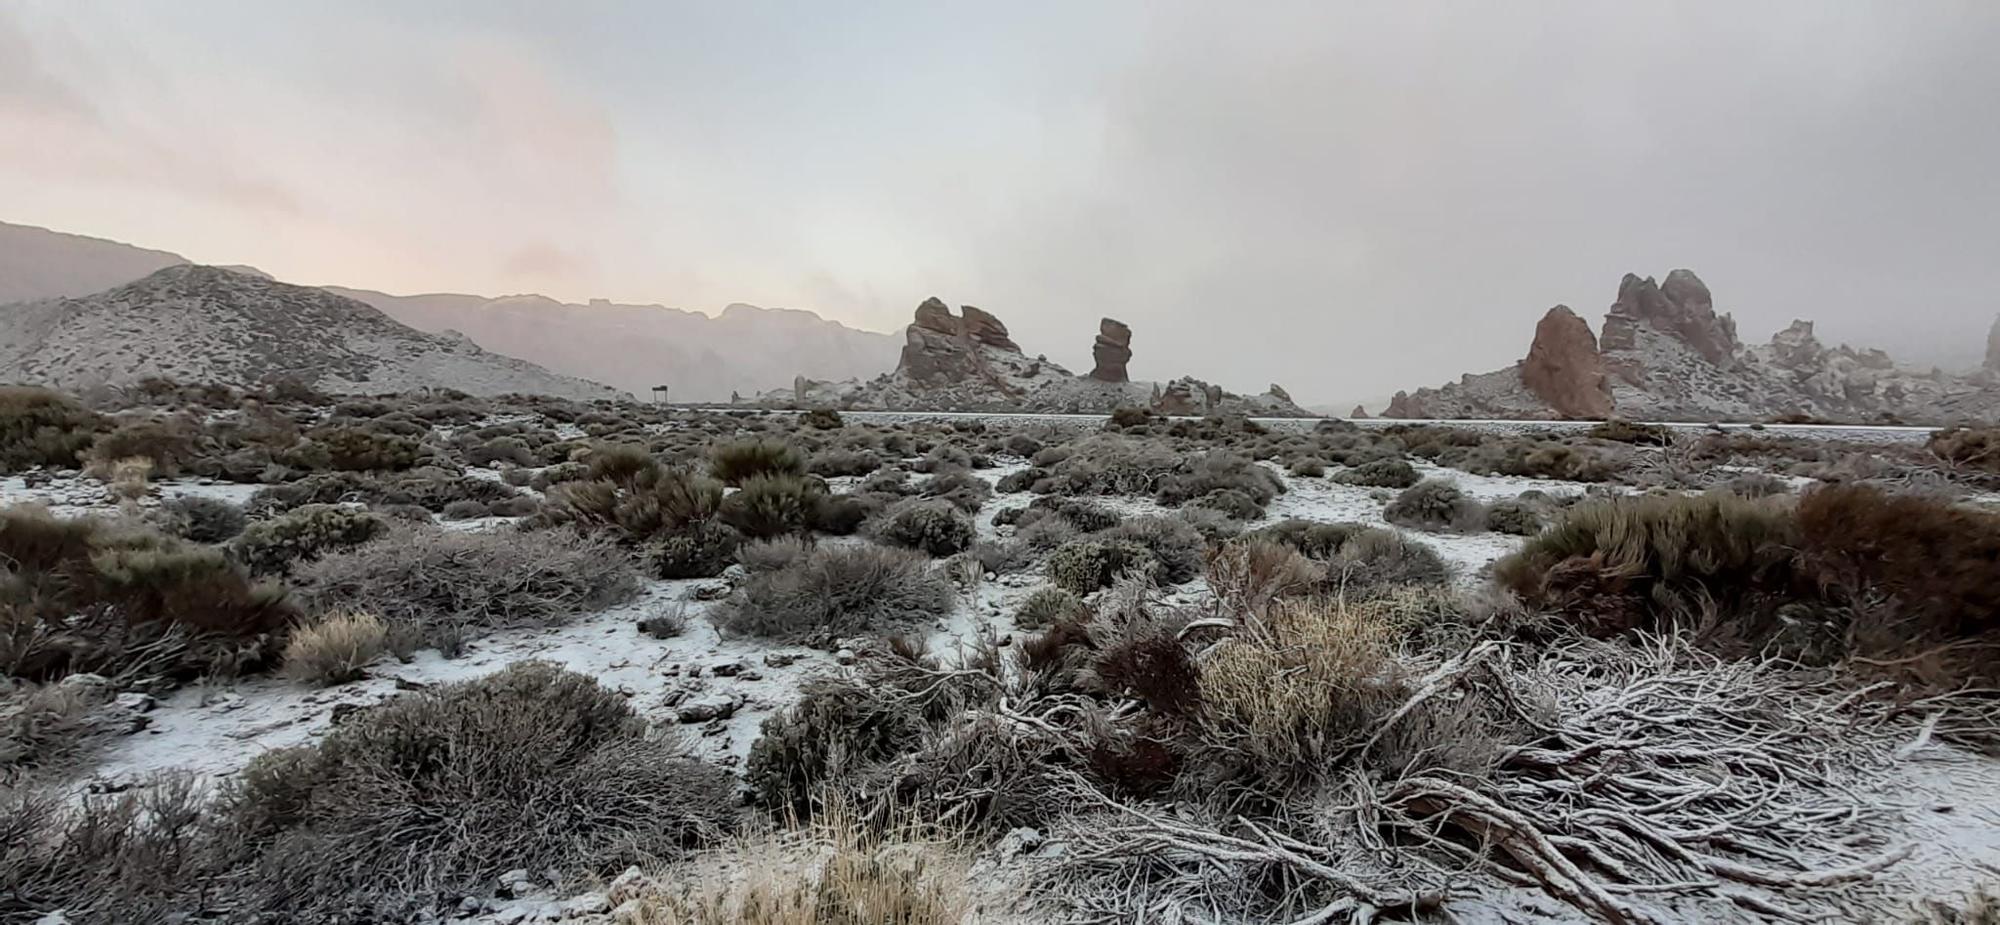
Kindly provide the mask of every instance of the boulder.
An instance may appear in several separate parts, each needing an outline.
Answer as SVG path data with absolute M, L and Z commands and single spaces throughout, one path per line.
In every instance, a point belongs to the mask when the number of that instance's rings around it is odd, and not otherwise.
M 1130 348 L 1131 329 L 1123 323 L 1110 318 L 1101 318 L 1100 329 L 1094 341 L 1092 353 L 1095 365 L 1089 374 L 1090 378 L 1106 382 L 1121 383 L 1129 381 L 1127 366 L 1132 355 Z
M 1164 415 L 1187 416 L 1205 414 L 1203 384 L 1191 378 L 1184 377 L 1165 384 L 1152 399 L 1151 410 Z
M 1369 419 L 1370 416 L 1363 405 L 1357 404 L 1350 413 L 1349 419 Z
M 980 344 L 1016 353 L 1021 352 L 1019 347 L 1010 337 L 1007 327 L 990 313 L 970 305 L 961 306 L 962 316 L 960 320 L 961 328 L 966 337 Z
M 1814 334 L 1814 322 L 1795 319 L 1787 328 L 1774 334 L 1770 343 L 1773 360 L 1779 365 L 1792 370 L 1816 370 L 1824 365 L 1826 351 Z
M 1399 391 L 1393 396 L 1382 417 L 1402 419 L 1423 419 L 1429 417 L 1428 410 L 1420 400 L 1412 397 L 1407 391 Z
M 1538 324 L 1530 349 L 1521 366 L 1522 384 L 1559 414 L 1569 418 L 1600 419 L 1611 416 L 1613 405 L 1604 362 L 1588 324 L 1566 306 L 1558 305 L 1549 310 Z

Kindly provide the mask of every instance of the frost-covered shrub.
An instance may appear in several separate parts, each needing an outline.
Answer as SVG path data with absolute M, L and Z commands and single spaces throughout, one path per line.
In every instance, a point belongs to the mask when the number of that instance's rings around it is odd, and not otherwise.
M 374 513 L 337 505 L 313 504 L 296 508 L 272 518 L 249 524 L 231 544 L 231 551 L 253 574 L 282 575 L 301 563 L 335 550 L 359 545 L 386 534 L 391 526 L 386 519 Z
M 221 543 L 239 535 L 247 524 L 247 518 L 241 507 L 223 500 L 196 495 L 184 495 L 168 499 L 162 503 L 156 515 L 163 529 L 172 534 L 194 542 L 205 543 Z
M 971 520 L 948 503 L 941 501 L 910 500 L 900 503 L 883 514 L 870 530 L 879 541 L 889 545 L 922 551 L 934 557 L 950 556 L 969 548 L 976 537 L 976 530 Z
M 843 476 L 864 476 L 881 468 L 882 460 L 878 454 L 867 450 L 828 449 L 814 453 L 809 459 L 807 470 L 810 474 L 827 478 Z
M 585 676 L 529 661 L 480 678 L 401 695 L 335 726 L 319 744 L 269 752 L 254 760 L 225 796 L 223 811 L 233 836 L 260 856 L 238 875 L 252 882 L 258 906 L 271 913 L 329 922 L 356 908 L 372 909 L 382 920 L 400 921 L 463 895 L 482 895 L 509 869 L 558 870 L 609 876 L 633 863 L 676 859 L 727 835 L 733 825 L 730 774 L 689 757 L 681 740 L 653 732 L 625 699 Z
M 1046 586 L 1036 590 L 1023 600 L 1016 610 L 1014 620 L 1016 628 L 1023 630 L 1038 630 L 1073 617 L 1084 611 L 1084 605 L 1080 597 L 1074 593 L 1059 587 Z
M 952 586 L 921 553 L 872 546 L 820 547 L 803 559 L 784 568 L 752 574 L 735 595 L 718 607 L 714 618 L 718 627 L 729 633 L 791 641 L 823 640 L 862 633 L 892 631 L 925 625 L 949 612 L 955 595 Z
M 799 415 L 799 425 L 808 428 L 824 430 L 836 430 L 844 427 L 844 421 L 839 412 L 831 408 L 813 408 Z
M 997 480 L 993 489 L 1000 493 L 1014 493 L 1032 490 L 1037 483 L 1048 477 L 1049 473 L 1045 470 L 1038 467 L 1031 466 L 1010 473 Z
M 318 612 L 341 610 L 372 612 L 394 624 L 412 623 L 431 628 L 493 628 L 552 625 L 632 598 L 639 588 L 630 558 L 608 541 L 563 531 L 456 532 L 396 526 L 381 539 L 326 555 L 294 569 L 293 584 L 303 601 Z
M 1145 547 L 1131 541 L 1106 541 L 1082 540 L 1068 543 L 1058 548 L 1050 555 L 1046 567 L 1050 581 L 1058 587 L 1081 596 L 1111 585 L 1118 576 L 1130 570 L 1150 577 L 1158 565 Z
M 927 728 L 911 701 L 895 692 L 847 678 L 811 678 L 801 685 L 799 700 L 765 720 L 750 752 L 744 777 L 758 803 L 770 811 L 808 818 L 818 809 L 823 788 L 844 773 L 905 752 L 920 740 Z
M 1255 499 L 1240 490 L 1229 488 L 1216 488 L 1192 502 L 1192 509 L 1212 511 L 1235 520 L 1252 520 L 1262 516 L 1263 508 Z
M 1540 531 L 1544 523 L 1542 515 L 1535 505 L 1515 499 L 1502 499 L 1487 506 L 1484 519 L 1488 529 L 1499 533 L 1523 536 L 1531 536 Z
M 345 471 L 391 471 L 408 469 L 417 464 L 420 453 L 420 445 L 417 440 L 402 436 L 354 427 L 325 427 L 312 432 L 307 444 L 293 454 L 294 464 L 306 468 L 318 468 Z
M 1397 525 L 1424 530 L 1470 532 L 1481 529 L 1484 509 L 1478 501 L 1464 494 L 1453 481 L 1441 479 L 1427 479 L 1402 491 L 1383 510 L 1383 518 Z
M 664 579 L 710 578 L 721 574 L 733 560 L 743 538 L 734 528 L 719 522 L 705 522 L 667 533 L 661 534 L 641 547 L 640 556 L 648 574 Z
M 753 476 L 804 475 L 806 467 L 805 458 L 795 447 L 781 440 L 762 438 L 719 443 L 710 448 L 709 455 L 711 475 L 729 485 L 740 485 Z
M 1200 574 L 1206 542 L 1200 532 L 1189 522 L 1177 516 L 1144 515 L 1124 520 L 1111 527 L 1092 534 L 1092 541 L 1130 542 L 1146 549 L 1158 567 L 1155 577 L 1168 584 L 1182 584 Z
M 939 472 L 927 479 L 918 486 L 919 497 L 940 499 L 946 501 L 967 514 L 977 513 L 992 493 L 992 488 L 982 479 L 965 470 L 953 469 Z
M 828 493 L 823 482 L 807 476 L 788 474 L 759 474 L 742 479 L 740 489 L 723 500 L 720 518 L 748 538 L 764 538 L 804 532 L 812 527 L 815 510 Z
M 1178 505 L 1220 490 L 1232 490 L 1240 492 L 1254 501 L 1259 511 L 1286 488 L 1275 473 L 1241 455 L 1226 451 L 1211 451 L 1188 462 L 1162 480 L 1155 494 L 1157 501 L 1167 505 Z
M 1370 487 L 1405 488 L 1415 485 L 1421 479 L 1416 470 L 1407 461 L 1397 458 L 1377 460 L 1347 469 L 1336 474 L 1333 480 L 1346 484 Z

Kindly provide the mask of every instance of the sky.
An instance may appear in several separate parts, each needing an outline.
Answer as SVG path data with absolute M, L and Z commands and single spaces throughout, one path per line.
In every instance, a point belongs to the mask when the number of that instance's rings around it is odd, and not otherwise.
M 1200 377 L 1242 392 L 1281 382 L 1302 402 L 1352 403 L 1503 366 L 1523 356 L 1540 313 L 1563 302 L 1597 325 L 1623 274 L 1695 269 L 1748 340 L 1761 341 L 1794 318 L 1816 319 L 1822 340 L 1879 346 L 1921 362 L 1976 363 L 2000 300 L 1984 277 L 2000 250 L 2000 4 L 1988 0 L 1699 2 L 1038 2 L 369 2 L 282 4 L 228 0 L 12 0 L 0 5 L 0 218 L 170 250 L 201 262 L 254 265 L 289 281 L 413 292 L 539 293 L 718 310 L 731 301 L 808 309 L 857 327 L 896 332 L 926 295 L 995 312 L 1025 347 L 1082 371 L 1100 315 L 1132 325 L 1135 378 Z

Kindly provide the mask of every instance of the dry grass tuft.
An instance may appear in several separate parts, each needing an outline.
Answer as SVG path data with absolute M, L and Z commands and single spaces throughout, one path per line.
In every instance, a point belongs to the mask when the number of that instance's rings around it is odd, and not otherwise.
M 284 675 L 299 682 L 333 686 L 363 677 L 363 669 L 387 649 L 387 628 L 379 617 L 369 613 L 354 612 L 330 614 L 313 623 L 293 629 L 284 649 L 282 667 Z

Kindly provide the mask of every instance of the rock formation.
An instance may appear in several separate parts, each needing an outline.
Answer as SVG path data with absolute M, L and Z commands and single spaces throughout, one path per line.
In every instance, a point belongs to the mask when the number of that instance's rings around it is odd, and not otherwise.
M 1604 362 L 1588 324 L 1566 306 L 1558 305 L 1551 309 L 1537 325 L 1534 339 L 1521 367 L 1521 383 L 1563 417 L 1597 419 L 1611 416 L 1612 396 L 1606 377 Z
M 1239 396 L 1188 376 L 1163 388 L 1153 383 L 1130 383 L 1126 371 L 1131 330 L 1119 321 L 1102 320 L 1094 351 L 1097 367 L 1090 376 L 1077 376 L 1044 357 L 1026 357 L 995 315 L 967 305 L 955 316 L 942 300 L 931 298 L 919 305 L 905 333 L 905 343 L 896 369 L 870 380 L 821 381 L 799 376 L 790 389 L 768 391 L 757 396 L 759 402 L 801 407 L 1067 413 L 1105 413 L 1120 407 L 1146 407 L 1172 414 L 1237 413 L 1251 415 L 1308 416 L 1278 386 L 1262 396 Z
M 1092 349 L 1094 366 L 1088 377 L 1102 382 L 1121 383 L 1129 381 L 1127 366 L 1132 355 L 1130 347 L 1132 329 L 1123 323 L 1110 318 L 1103 318 Z
M 1783 414 L 1859 422 L 1898 420 L 1936 424 L 2000 417 L 2000 376 L 1963 377 L 1899 370 L 1883 351 L 1826 346 L 1816 338 L 1812 322 L 1799 319 L 1757 348 L 1740 343 L 1733 318 L 1715 312 L 1711 291 L 1693 272 L 1675 269 L 1662 284 L 1627 274 L 1594 342 L 1587 323 L 1560 305 L 1543 317 L 1525 360 L 1503 370 L 1462 376 L 1457 383 L 1396 394 L 1384 416 L 1411 418 L 1601 418 L 1614 415 L 1645 420 L 1761 420 Z M 1989 356 L 2000 356 L 2000 324 L 1995 324 Z

